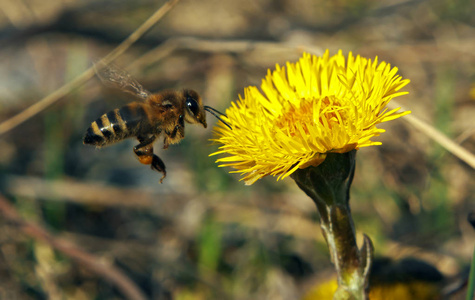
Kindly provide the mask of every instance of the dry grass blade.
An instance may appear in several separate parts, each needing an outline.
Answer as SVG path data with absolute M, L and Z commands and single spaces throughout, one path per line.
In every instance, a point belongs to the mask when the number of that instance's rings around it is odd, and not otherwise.
M 448 151 L 475 169 L 475 155 L 471 153 L 467 150 L 453 141 L 442 133 L 432 126 L 421 120 L 417 116 L 410 114 L 403 117 L 403 121 L 404 120 L 421 131 L 426 135 L 435 141 Z M 393 109 L 401 106 L 396 102 L 394 101 L 387 106 Z M 402 109 L 399 111 L 403 111 L 406 109 Z
M 42 99 L 14 116 L 0 123 L 0 135 L 4 134 L 27 120 L 45 109 L 75 89 L 83 84 L 94 76 L 94 71 L 93 67 L 91 67 L 70 82 L 64 85 L 57 90 Z M 106 65 L 114 60 L 122 54 L 133 44 L 150 29 L 169 11 L 174 7 L 179 0 L 170 0 L 162 6 L 148 19 L 139 27 L 126 39 L 100 61 Z

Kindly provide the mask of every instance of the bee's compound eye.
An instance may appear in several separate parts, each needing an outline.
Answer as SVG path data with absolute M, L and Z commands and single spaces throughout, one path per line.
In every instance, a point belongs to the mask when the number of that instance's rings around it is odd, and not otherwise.
M 189 109 L 194 116 L 196 116 L 198 114 L 199 108 L 197 102 L 193 98 L 189 97 L 187 97 L 186 104 Z

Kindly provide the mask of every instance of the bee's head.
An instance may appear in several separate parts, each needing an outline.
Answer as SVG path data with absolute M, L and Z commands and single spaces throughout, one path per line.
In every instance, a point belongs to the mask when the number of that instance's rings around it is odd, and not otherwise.
M 185 100 L 185 121 L 191 124 L 196 124 L 201 123 L 205 129 L 207 127 L 205 110 L 204 109 L 201 98 L 197 92 L 193 90 L 187 89 L 183 91 L 183 93 Z

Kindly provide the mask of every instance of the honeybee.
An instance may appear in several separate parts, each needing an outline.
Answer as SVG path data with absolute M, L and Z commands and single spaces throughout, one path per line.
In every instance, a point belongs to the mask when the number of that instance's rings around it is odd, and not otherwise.
M 170 144 L 176 144 L 185 137 L 185 122 L 192 124 L 200 124 L 205 128 L 207 127 L 205 110 L 209 112 L 229 127 L 229 125 L 218 116 L 223 114 L 209 106 L 203 106 L 201 97 L 195 90 L 185 89 L 181 91 L 167 90 L 154 94 L 145 89 L 129 74 L 125 71 L 109 65 L 95 65 L 97 75 L 105 85 L 117 88 L 132 94 L 141 99 L 141 101 L 135 101 L 104 114 L 96 120 L 92 122 L 83 139 L 84 144 L 102 147 L 133 137 L 137 137 L 139 144 L 132 148 L 140 163 L 150 165 L 152 169 L 164 174 L 160 180 L 160 184 L 166 176 L 166 168 L 164 162 L 153 152 L 153 143 L 162 133 L 164 137 L 163 149 L 167 149 Z

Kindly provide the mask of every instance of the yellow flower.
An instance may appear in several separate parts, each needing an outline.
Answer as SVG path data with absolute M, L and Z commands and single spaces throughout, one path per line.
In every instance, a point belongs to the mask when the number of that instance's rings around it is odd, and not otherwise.
M 336 55 L 330 57 L 328 49 L 322 57 L 304 53 L 297 63 L 287 63 L 286 68 L 278 66 L 263 79 L 260 92 L 257 87 L 251 86 L 245 89 L 243 99 L 239 94 L 239 100 L 226 110 L 227 117 L 222 118 L 231 126 L 232 130 L 221 123 L 214 129 L 216 137 L 212 140 L 222 145 L 219 150 L 211 155 L 229 154 L 217 160 L 221 167 L 230 166 L 236 169 L 235 173 L 243 173 L 246 184 L 251 184 L 268 174 L 283 179 L 298 169 L 318 165 L 324 161 L 327 153 L 342 153 L 368 146 L 381 144 L 370 139 L 377 136 L 385 130 L 376 128 L 377 124 L 398 118 L 411 112 L 397 113 L 398 109 L 389 110 L 384 107 L 393 98 L 407 93 L 398 91 L 410 82 L 397 74 L 398 69 L 385 62 L 378 63 L 377 57 L 374 61 L 358 56 L 354 57 L 350 51 L 347 61 L 340 50 Z

